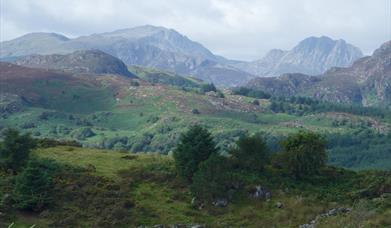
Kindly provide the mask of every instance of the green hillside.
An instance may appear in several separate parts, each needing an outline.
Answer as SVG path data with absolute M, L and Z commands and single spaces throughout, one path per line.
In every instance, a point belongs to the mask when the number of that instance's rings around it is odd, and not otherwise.
M 274 152 L 279 150 L 278 139 L 303 129 L 319 132 L 329 139 L 329 161 L 333 164 L 353 169 L 391 169 L 391 149 L 389 137 L 391 113 L 368 109 L 334 106 L 327 104 L 297 100 L 260 99 L 246 96 L 232 95 L 230 90 L 205 92 L 198 88 L 192 89 L 158 83 L 152 83 L 139 79 L 132 79 L 111 75 L 100 76 L 92 75 L 71 75 L 14 66 L 14 70 L 2 74 L 5 79 L 1 80 L 2 94 L 0 98 L 0 128 L 4 129 L 8 127 L 16 128 L 26 132 L 31 132 L 34 137 L 64 140 L 75 140 L 88 147 L 137 152 L 151 152 L 167 154 L 173 149 L 181 133 L 189 126 L 196 123 L 207 126 L 218 141 L 222 153 L 238 138 L 247 133 L 263 132 Z M 188 81 L 193 79 L 181 78 Z
M 358 193 L 368 191 L 364 188 L 360 190 L 350 186 L 357 180 L 365 180 L 360 186 L 364 187 L 373 180 L 370 174 L 366 174 L 368 179 L 363 179 L 364 174 L 345 173 L 340 171 L 337 181 L 311 184 L 289 182 L 285 182 L 285 186 L 277 185 L 278 179 L 275 183 L 262 179 L 254 179 L 272 190 L 272 200 L 255 200 L 248 197 L 244 194 L 234 200 L 226 207 L 216 207 L 208 204 L 202 209 L 195 208 L 191 204 L 192 198 L 188 188 L 175 174 L 172 157 L 154 154 L 143 154 L 131 155 L 115 151 L 101 150 L 64 146 L 38 149 L 32 154 L 40 159 L 53 159 L 61 168 L 54 175 L 55 188 L 56 192 L 54 205 L 40 214 L 28 213 L 30 214 L 18 213 L 6 218 L 4 224 L 16 223 L 14 227 L 29 227 L 34 224 L 38 227 L 52 226 L 57 227 L 89 227 L 93 226 L 104 227 L 137 227 L 141 225 L 151 226 L 161 224 L 200 224 L 209 227 L 237 227 L 241 226 L 250 227 L 297 227 L 301 224 L 307 223 L 318 215 L 328 211 L 333 208 L 346 207 L 354 208 L 350 213 L 327 217 L 319 220 L 318 227 L 384 227 L 390 223 L 390 208 L 386 206 L 390 198 L 362 197 L 360 201 L 352 201 L 348 199 Z M 5 187 L 8 179 L 2 179 L 0 187 L 0 193 L 8 192 Z M 277 203 L 282 203 L 283 207 L 276 207 Z

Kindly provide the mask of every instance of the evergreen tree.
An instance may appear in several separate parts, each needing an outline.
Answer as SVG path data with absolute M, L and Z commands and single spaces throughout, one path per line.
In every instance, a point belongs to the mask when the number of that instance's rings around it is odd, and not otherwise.
M 51 195 L 53 186 L 52 180 L 45 167 L 42 167 L 39 161 L 34 160 L 30 160 L 28 163 L 26 168 L 17 176 L 13 196 L 15 203 L 15 207 L 19 209 L 35 211 L 40 211 L 47 205 L 52 201 Z
M 4 137 L 4 141 L 0 145 L 0 166 L 4 169 L 10 169 L 14 171 L 18 171 L 26 162 L 29 158 L 30 151 L 35 147 L 35 142 L 29 134 L 25 134 L 21 135 L 17 130 L 9 129 L 5 131 Z
M 173 152 L 176 168 L 179 174 L 180 175 L 189 181 L 191 181 L 194 173 L 196 172 L 200 163 L 208 159 L 210 155 L 217 153 L 216 145 L 210 133 L 204 128 L 198 125 L 193 125 L 195 126 L 190 127 L 188 131 L 181 135 L 180 141 L 179 143 Z

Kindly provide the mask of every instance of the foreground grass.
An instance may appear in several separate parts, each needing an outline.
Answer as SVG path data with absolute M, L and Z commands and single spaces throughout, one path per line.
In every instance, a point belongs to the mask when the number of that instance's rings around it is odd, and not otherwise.
M 52 226 L 57 227 L 137 227 L 141 225 L 151 226 L 158 224 L 204 224 L 210 227 L 297 227 L 301 224 L 307 223 L 318 215 L 334 207 L 349 206 L 338 202 L 331 202 L 312 197 L 307 194 L 290 193 L 277 189 L 273 189 L 273 197 L 271 201 L 256 200 L 249 198 L 247 194 L 237 197 L 225 209 L 207 205 L 201 210 L 192 207 L 190 203 L 192 198 L 187 186 L 176 176 L 171 156 L 152 154 L 132 154 L 113 151 L 62 146 L 35 150 L 34 155 L 40 158 L 47 158 L 52 159 L 61 164 L 82 168 L 87 171 L 73 174 L 64 173 L 65 177 L 61 177 L 58 188 L 65 189 L 58 197 L 57 206 L 50 208 L 45 216 L 37 214 L 16 214 L 16 227 L 28 227 L 33 224 L 42 227 Z M 372 210 L 365 202 L 351 213 L 321 220 L 319 227 L 386 227 L 390 222 L 390 209 L 376 211 L 376 207 Z M 124 209 L 122 205 L 130 201 L 131 206 Z M 275 207 L 277 202 L 281 202 L 284 206 L 280 208 Z

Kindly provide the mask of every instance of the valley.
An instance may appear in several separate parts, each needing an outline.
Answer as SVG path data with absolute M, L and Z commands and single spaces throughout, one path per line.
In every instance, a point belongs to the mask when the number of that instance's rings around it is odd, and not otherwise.
M 343 227 L 382 228 L 391 226 L 391 40 L 378 31 L 372 20 L 383 19 L 381 14 L 363 19 L 375 7 L 355 12 L 364 2 L 356 2 L 346 11 L 326 11 L 326 5 L 310 2 L 294 7 L 298 3 L 264 7 L 273 3 L 257 1 L 205 1 L 209 7 L 198 8 L 199 3 L 168 1 L 158 9 L 159 2 L 90 1 L 51 4 L 45 0 L 12 5 L 11 1 L 1 1 L 0 60 L 0 227 L 16 228 L 73 227 L 203 228 L 212 227 L 267 227 L 326 228 Z M 14 18 L 23 18 L 23 23 L 13 23 Z M 154 21 L 169 27 L 146 24 Z M 186 10 L 172 10 L 184 5 Z M 339 2 L 335 9 L 346 4 Z M 296 10 L 284 11 L 285 7 Z

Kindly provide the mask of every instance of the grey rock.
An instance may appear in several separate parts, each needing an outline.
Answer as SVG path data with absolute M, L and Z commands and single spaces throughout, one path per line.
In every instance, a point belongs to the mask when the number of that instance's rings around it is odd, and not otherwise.
M 315 228 L 317 223 L 318 223 L 319 219 L 328 217 L 333 216 L 335 216 L 339 214 L 348 213 L 351 211 L 351 208 L 333 208 L 326 212 L 321 214 L 317 215 L 315 219 L 311 220 L 308 224 L 303 224 L 298 227 L 301 228 Z
M 284 206 L 281 202 L 277 202 L 276 205 L 277 208 L 283 208 Z
M 254 190 L 250 192 L 251 197 L 257 199 L 263 199 L 267 200 L 271 199 L 272 195 L 270 191 L 266 188 L 261 186 L 262 185 L 257 185 Z
M 228 200 L 226 199 L 216 199 L 212 204 L 217 207 L 226 207 L 228 204 Z

